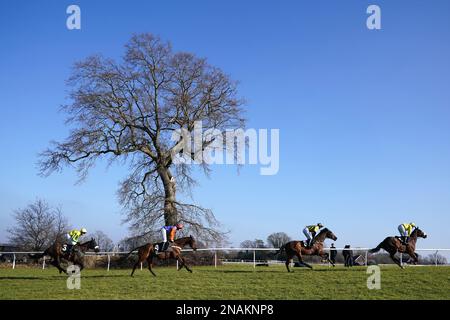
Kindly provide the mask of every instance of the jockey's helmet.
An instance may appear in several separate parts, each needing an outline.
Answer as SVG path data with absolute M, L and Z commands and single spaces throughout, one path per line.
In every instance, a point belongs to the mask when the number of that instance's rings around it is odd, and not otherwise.
M 176 225 L 177 229 L 183 229 L 183 225 L 181 223 L 177 223 Z
M 87 232 L 86 228 L 81 228 L 80 232 L 83 234 L 87 233 Z
M 417 227 L 416 226 L 414 222 L 412 222 L 409 224 L 413 227 Z
M 324 226 L 320 223 L 319 223 L 316 225 L 320 228 L 322 228 Z

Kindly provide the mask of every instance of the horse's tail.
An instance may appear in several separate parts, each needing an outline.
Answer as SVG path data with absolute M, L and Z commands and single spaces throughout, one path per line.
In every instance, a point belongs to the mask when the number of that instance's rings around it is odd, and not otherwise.
M 369 250 L 368 252 L 371 253 L 375 253 L 379 251 L 382 247 L 382 243 L 380 243 L 377 247 Z
M 276 255 L 278 255 L 282 253 L 285 249 L 285 244 L 283 244 L 275 254 Z
M 140 246 L 138 247 L 137 247 L 128 252 L 122 259 L 122 260 L 126 260 L 133 252 L 141 248 L 141 246 Z

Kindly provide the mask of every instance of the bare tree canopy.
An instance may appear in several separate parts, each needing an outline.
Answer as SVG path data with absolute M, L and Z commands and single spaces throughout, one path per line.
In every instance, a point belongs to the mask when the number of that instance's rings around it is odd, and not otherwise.
M 240 246 L 243 248 L 264 248 L 266 247 L 263 240 L 259 239 L 255 239 L 254 241 L 250 240 L 246 240 L 242 242 L 241 242 Z
M 10 235 L 9 238 L 12 243 L 26 250 L 39 251 L 46 249 L 49 246 L 59 237 L 69 230 L 69 226 L 66 218 L 64 217 L 60 208 L 52 208 L 45 200 L 39 199 L 33 203 L 29 204 L 26 208 L 15 210 L 13 217 L 16 221 L 16 226 L 7 230 Z
M 111 162 L 127 159 L 131 173 L 121 184 L 118 194 L 120 202 L 126 213 L 126 222 L 131 222 L 131 229 L 146 233 L 154 232 L 164 224 L 171 225 L 183 221 L 187 227 L 185 232 L 190 232 L 206 240 L 220 238 L 219 224 L 211 211 L 191 203 L 182 203 L 177 200 L 177 192 L 190 195 L 191 187 L 197 183 L 188 164 L 174 164 L 172 155 L 176 153 L 183 136 L 176 141 L 172 141 L 173 133 L 183 129 L 192 132 L 197 121 L 201 121 L 204 129 L 217 129 L 220 133 L 230 129 L 243 128 L 245 124 L 242 114 L 242 100 L 237 95 L 236 83 L 219 69 L 208 64 L 206 60 L 184 52 L 173 52 L 170 44 L 151 34 L 134 35 L 126 45 L 126 52 L 121 62 L 99 56 L 93 56 L 75 64 L 73 73 L 68 82 L 71 87 L 71 103 L 62 108 L 68 115 L 67 123 L 75 127 L 64 142 L 53 142 L 51 147 L 42 153 L 40 159 L 40 172 L 45 176 L 66 166 L 75 166 L 81 181 L 98 159 L 105 158 Z M 204 148 L 213 142 L 211 137 L 205 137 L 201 143 Z M 202 167 L 207 175 L 210 168 L 203 162 Z
M 290 241 L 291 241 L 291 239 L 286 233 L 282 232 L 271 233 L 267 238 L 267 243 L 271 246 L 275 248 L 279 248 L 284 244 Z
M 91 237 L 93 237 L 96 241 L 101 251 L 109 252 L 114 250 L 114 242 L 110 239 L 108 235 L 107 235 L 103 232 L 99 230 L 98 230 L 93 233 L 92 233 Z

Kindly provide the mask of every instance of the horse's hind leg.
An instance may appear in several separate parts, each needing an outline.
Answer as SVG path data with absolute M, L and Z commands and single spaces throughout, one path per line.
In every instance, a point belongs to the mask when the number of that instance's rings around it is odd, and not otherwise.
M 153 271 L 152 269 L 153 263 L 152 261 L 153 259 L 152 255 L 148 255 L 150 256 L 147 258 L 148 267 L 149 271 L 153 274 L 152 275 L 156 277 L 156 275 Z
M 131 274 L 131 276 L 132 278 L 136 269 L 139 264 L 139 261 L 134 264 Z
M 292 261 L 292 256 L 288 256 L 285 263 L 286 267 L 288 272 L 292 272 L 291 271 L 289 267 L 289 265 Z

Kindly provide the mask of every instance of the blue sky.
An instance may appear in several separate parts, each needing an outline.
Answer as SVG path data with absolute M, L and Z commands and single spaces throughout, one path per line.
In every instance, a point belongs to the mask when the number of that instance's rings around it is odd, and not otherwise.
M 106 232 L 116 241 L 127 235 L 127 226 L 122 224 L 116 193 L 119 180 L 126 175 L 126 167 L 115 166 L 108 169 L 100 162 L 83 184 L 75 185 L 77 175 L 69 168 L 46 179 L 37 175 L 37 154 L 48 146 L 49 140 L 62 140 L 70 130 L 64 124 L 64 114 L 58 112 L 59 106 L 67 102 L 65 81 L 74 62 L 95 53 L 117 58 L 123 53 L 123 46 L 133 33 L 150 32 L 172 42 L 175 49 L 192 52 L 221 68 L 233 78 L 240 81 L 240 94 L 246 98 L 249 128 L 280 128 L 280 172 L 274 176 L 260 176 L 258 166 L 244 166 L 238 174 L 234 166 L 216 166 L 210 179 L 199 176 L 200 187 L 194 190 L 194 200 L 199 204 L 213 209 L 217 217 L 231 233 L 229 238 L 235 246 L 245 239 L 265 238 L 272 232 L 284 231 L 294 238 L 300 238 L 302 228 L 307 224 L 322 222 L 338 235 L 337 245 L 374 246 L 387 235 L 396 233 L 398 223 L 413 220 L 431 236 L 420 243 L 420 247 L 450 247 L 446 230 L 450 222 L 450 59 L 450 2 L 437 0 L 431 5 L 424 1 L 236 1 L 200 1 L 38 1 L 1 1 L 0 6 L 0 138 L 0 241 L 7 241 L 5 229 L 13 223 L 12 212 L 39 197 L 61 206 L 73 225 Z M 69 32 L 66 27 L 66 7 L 71 4 L 79 4 L 82 14 L 82 30 Z M 371 31 L 366 28 L 366 8 L 375 2 L 382 9 L 382 30 Z

